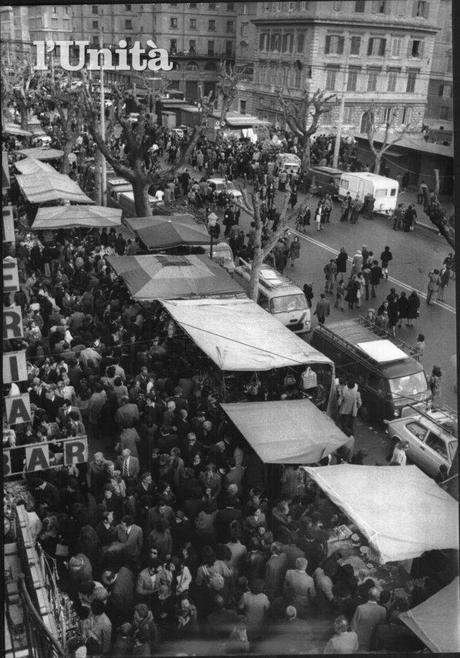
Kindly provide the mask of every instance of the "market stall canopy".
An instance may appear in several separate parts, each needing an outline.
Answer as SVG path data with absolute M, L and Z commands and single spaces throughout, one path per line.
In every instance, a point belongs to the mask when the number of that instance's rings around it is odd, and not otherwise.
M 37 174 L 41 172 L 49 173 L 53 174 L 58 173 L 55 168 L 45 162 L 36 159 L 32 157 L 27 157 L 23 159 L 15 162 L 14 165 L 19 172 L 24 175 Z
M 310 464 L 318 462 L 347 442 L 348 438 L 337 426 L 331 418 L 321 411 L 308 398 L 299 400 L 290 400 L 221 404 L 222 408 L 264 463 L 277 463 Z
M 374 549 L 379 553 L 382 563 L 411 559 L 422 555 L 425 551 L 447 549 L 459 549 L 458 526 L 458 503 L 415 465 L 402 467 L 384 466 L 351 465 L 347 464 L 317 468 L 305 467 L 308 473 L 336 505 L 355 523 Z
M 36 147 L 34 148 L 22 149 L 17 152 L 26 157 L 31 157 L 37 160 L 46 161 L 62 158 L 65 152 L 59 149 L 49 148 Z
M 290 331 L 281 323 L 251 300 L 247 299 L 219 300 L 208 299 L 204 300 L 161 302 L 175 320 L 200 348 L 223 371 L 263 371 L 282 367 L 318 363 L 333 364 L 330 360 Z
M 20 188 L 29 203 L 40 204 L 60 200 L 67 200 L 76 203 L 94 203 L 69 176 L 57 173 L 52 174 L 43 172 L 38 174 L 22 175 L 17 175 L 16 178 Z
M 233 295 L 245 295 L 244 291 L 238 283 L 219 265 L 215 263 L 206 256 L 196 255 L 177 256 L 169 255 L 143 255 L 139 256 L 110 256 L 107 260 L 117 275 L 121 277 L 127 286 L 133 298 L 139 301 L 150 301 L 160 299 L 187 299 L 197 297 Z
M 209 243 L 210 237 L 205 226 L 197 224 L 192 215 L 188 214 L 176 214 L 168 216 L 158 215 L 149 217 L 133 218 L 127 218 L 125 222 L 138 236 L 140 240 L 148 250 L 158 250 L 172 248 L 184 245 L 200 245 Z
M 23 129 L 17 124 L 11 123 L 7 123 L 2 127 L 3 133 L 14 136 L 32 137 L 32 132 L 28 130 Z
M 38 209 L 32 228 L 36 230 L 71 228 L 75 226 L 93 228 L 114 227 L 121 226 L 122 210 L 117 208 L 98 206 L 91 206 L 68 205 L 64 206 L 42 207 Z
M 459 624 L 460 614 L 459 576 L 436 594 L 414 608 L 403 613 L 399 617 L 409 628 L 412 632 L 416 634 L 432 653 L 445 653 L 460 654 L 460 628 Z

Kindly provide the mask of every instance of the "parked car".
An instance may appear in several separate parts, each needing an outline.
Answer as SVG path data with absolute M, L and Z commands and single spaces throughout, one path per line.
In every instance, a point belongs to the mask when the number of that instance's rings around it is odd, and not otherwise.
M 233 187 L 231 181 L 227 181 L 223 178 L 212 178 L 207 181 L 208 185 L 214 185 L 217 193 L 224 192 L 235 200 L 236 200 L 242 197 L 241 191 Z
M 458 445 L 457 432 L 457 420 L 441 411 L 434 410 L 425 412 L 423 414 L 409 415 L 390 421 L 385 421 L 390 436 L 395 442 L 400 440 L 408 443 L 409 447 L 406 453 L 408 460 L 432 477 L 438 476 L 441 464 L 445 466 L 448 472 L 453 462 Z

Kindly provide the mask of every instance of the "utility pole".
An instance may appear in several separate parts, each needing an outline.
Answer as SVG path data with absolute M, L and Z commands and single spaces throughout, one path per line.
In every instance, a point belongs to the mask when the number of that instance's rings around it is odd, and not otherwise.
M 350 46 L 348 42 L 348 36 L 345 37 L 346 49 L 345 68 L 343 80 L 343 84 L 340 104 L 339 115 L 333 160 L 333 167 L 338 168 L 339 152 L 340 148 L 342 127 L 344 118 L 345 98 L 348 83 L 349 69 L 349 62 Z
M 100 79 L 100 127 L 102 139 L 105 141 L 105 101 L 104 78 L 104 69 L 103 71 L 104 55 L 101 56 Z M 101 180 L 101 184 L 100 188 L 101 194 L 101 205 L 105 207 L 107 202 L 106 197 L 106 189 L 107 185 L 106 176 L 106 161 L 104 156 L 101 152 L 101 166 L 100 170 Z M 99 36 L 100 46 L 101 50 L 104 47 L 103 42 L 103 27 L 102 23 L 103 15 L 101 8 L 100 25 L 100 31 Z

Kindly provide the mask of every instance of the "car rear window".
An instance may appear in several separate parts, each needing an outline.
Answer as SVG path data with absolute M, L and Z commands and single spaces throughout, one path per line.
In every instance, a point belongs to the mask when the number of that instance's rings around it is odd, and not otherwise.
M 447 448 L 445 442 L 439 437 L 434 434 L 435 433 L 430 432 L 426 440 L 426 445 L 433 450 L 443 458 L 447 460 L 448 459 Z

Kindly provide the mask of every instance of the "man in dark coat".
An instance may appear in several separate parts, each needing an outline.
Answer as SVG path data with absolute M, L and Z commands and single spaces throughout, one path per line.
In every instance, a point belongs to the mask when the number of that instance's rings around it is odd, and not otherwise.
M 134 611 L 134 598 L 135 580 L 133 572 L 129 568 L 122 566 L 117 573 L 110 571 L 105 571 L 102 575 L 102 582 L 109 592 L 109 596 L 106 605 L 106 611 L 114 627 L 117 627 L 124 623 L 132 620 Z

